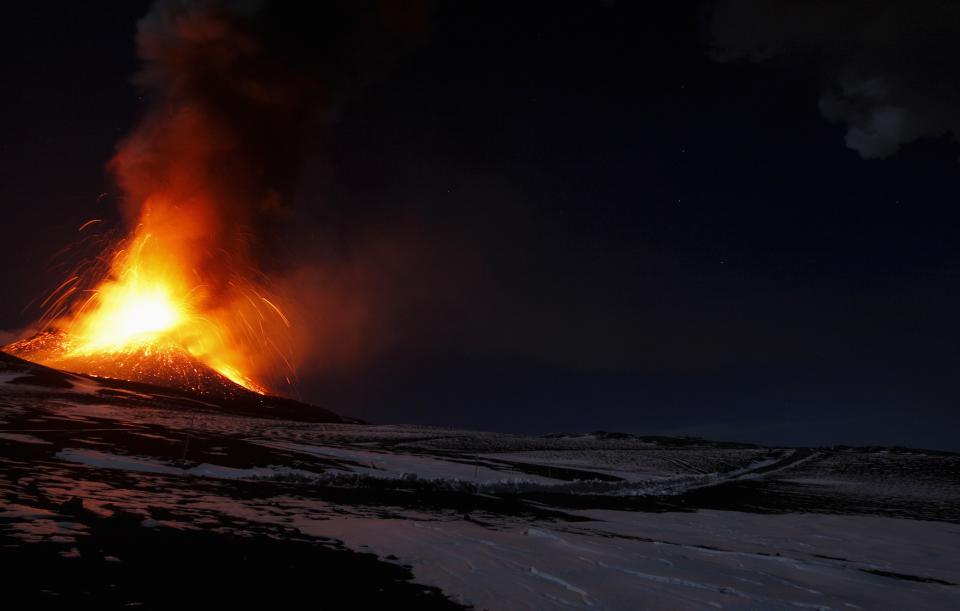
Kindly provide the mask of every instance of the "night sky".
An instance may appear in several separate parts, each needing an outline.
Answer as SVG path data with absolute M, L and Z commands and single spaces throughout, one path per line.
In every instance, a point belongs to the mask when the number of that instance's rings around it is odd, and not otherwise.
M 960 290 L 958 117 L 960 58 L 958 13 L 943 2 L 915 3 L 909 20 L 885 15 L 896 3 L 799 3 L 650 3 L 585 1 L 573 2 L 441 2 L 415 17 L 413 41 L 392 48 L 389 61 L 353 62 L 337 47 L 355 36 L 319 6 L 286 36 L 282 18 L 265 26 L 293 65 L 322 61 L 335 65 L 341 78 L 304 142 L 302 164 L 268 268 L 282 270 L 307 259 L 323 270 L 334 297 L 316 300 L 316 316 L 333 322 L 315 341 L 333 347 L 300 367 L 299 397 L 337 411 L 378 422 L 408 422 L 533 433 L 606 430 L 789 444 L 886 444 L 960 450 L 957 382 L 960 378 Z M 105 169 L 118 141 L 133 128 L 147 103 L 129 81 L 138 68 L 133 33 L 149 2 L 19 4 L 7 9 L 2 25 L 4 95 L 0 99 L 0 197 L 4 212 L 0 241 L 3 285 L 0 324 L 9 338 L 39 316 L 34 300 L 58 283 L 53 255 L 77 239 L 77 226 L 94 217 L 119 226 L 117 191 Z

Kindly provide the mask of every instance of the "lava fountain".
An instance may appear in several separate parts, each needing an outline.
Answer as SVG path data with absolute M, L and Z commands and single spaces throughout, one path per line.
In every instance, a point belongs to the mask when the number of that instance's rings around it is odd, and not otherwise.
M 220 377 L 260 394 L 268 392 L 265 377 L 290 383 L 294 370 L 285 349 L 290 322 L 262 284 L 231 268 L 227 252 L 214 275 L 206 278 L 198 271 L 193 225 L 201 220 L 184 218 L 178 206 L 145 205 L 143 217 L 131 236 L 118 242 L 100 257 L 101 265 L 78 270 L 48 296 L 41 333 L 7 346 L 8 352 L 42 364 L 74 372 L 153 383 L 207 393 L 224 391 L 228 385 Z M 283 363 L 280 371 L 265 371 L 264 361 Z M 164 222 L 162 211 L 175 214 Z M 210 283 L 224 279 L 222 286 Z
M 143 119 L 121 144 L 109 167 L 119 187 L 126 227 L 125 236 L 108 241 L 101 253 L 73 270 L 43 302 L 44 313 L 33 334 L 3 349 L 20 357 L 68 371 L 159 384 L 203 392 L 228 392 L 237 385 L 263 394 L 293 381 L 290 323 L 262 265 L 277 219 L 283 217 L 285 195 L 297 167 L 300 136 L 310 108 L 315 105 L 313 82 L 273 58 L 261 45 L 250 15 L 230 4 L 159 1 L 138 25 L 137 49 L 144 68 L 135 78 L 149 104 Z

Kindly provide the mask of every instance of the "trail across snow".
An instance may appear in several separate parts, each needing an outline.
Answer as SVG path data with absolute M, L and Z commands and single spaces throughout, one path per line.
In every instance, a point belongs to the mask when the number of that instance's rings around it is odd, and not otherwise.
M 792 515 L 770 516 L 713 511 L 686 514 L 643 514 L 615 511 L 586 511 L 578 514 L 593 521 L 568 525 L 555 524 L 535 526 L 498 522 L 493 529 L 480 516 L 475 522 L 429 517 L 399 520 L 343 518 L 322 521 L 298 520 L 297 525 L 305 533 L 339 538 L 355 550 L 370 551 L 412 566 L 418 582 L 439 587 L 461 602 L 481 608 L 511 610 L 557 608 L 620 609 L 701 609 L 709 607 L 745 609 L 907 609 L 952 609 L 960 605 L 960 587 L 945 583 L 960 583 L 960 568 L 955 563 L 960 531 L 941 523 L 865 517 Z

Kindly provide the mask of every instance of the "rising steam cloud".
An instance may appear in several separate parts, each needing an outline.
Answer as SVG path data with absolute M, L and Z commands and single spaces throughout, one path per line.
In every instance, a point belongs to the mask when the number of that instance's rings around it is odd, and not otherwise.
M 867 159 L 886 157 L 896 153 L 901 146 L 921 138 L 948 135 L 960 139 L 960 75 L 954 69 L 952 60 L 960 55 L 960 4 L 953 2 L 903 2 L 896 0 L 721 0 L 712 15 L 711 28 L 717 59 L 722 61 L 747 60 L 758 62 L 778 62 L 816 69 L 822 81 L 819 109 L 827 120 L 847 124 L 846 145 Z

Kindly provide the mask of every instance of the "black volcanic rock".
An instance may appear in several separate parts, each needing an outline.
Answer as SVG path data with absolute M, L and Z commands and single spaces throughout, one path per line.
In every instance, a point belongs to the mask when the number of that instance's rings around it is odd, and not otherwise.
M 329 410 L 287 398 L 259 394 L 248 390 L 213 372 L 219 379 L 217 386 L 207 386 L 207 392 L 198 392 L 175 387 L 87 374 L 67 372 L 31 362 L 0 350 L 0 373 L 6 372 L 18 374 L 7 383 L 33 387 L 38 398 L 51 399 L 61 398 L 76 402 L 98 402 L 106 398 L 123 404 L 214 411 L 251 417 L 289 419 L 306 422 L 359 423 L 363 421 L 341 416 Z M 77 393 L 74 389 L 78 382 L 94 383 L 89 391 Z
M 45 365 L 58 370 L 90 375 L 100 378 L 112 378 L 144 383 L 183 390 L 202 395 L 229 397 L 235 394 L 239 385 L 206 365 L 182 347 L 173 342 L 164 342 L 142 345 L 119 351 L 77 356 L 71 354 L 72 346 L 69 336 L 61 331 L 44 331 L 26 339 L 18 341 L 3 347 L 3 351 L 28 361 Z

